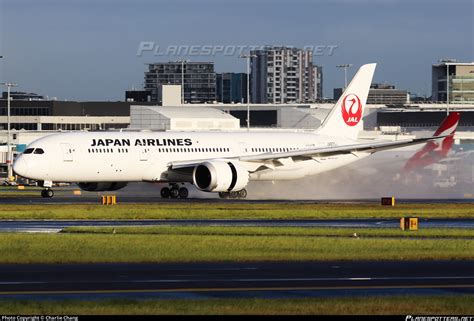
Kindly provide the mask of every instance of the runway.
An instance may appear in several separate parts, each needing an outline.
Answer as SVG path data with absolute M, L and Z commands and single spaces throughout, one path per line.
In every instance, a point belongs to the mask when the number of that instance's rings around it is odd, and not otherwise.
M 179 220 L 167 219 L 165 220 L 0 220 L 0 232 L 9 232 L 54 233 L 59 232 L 67 227 L 108 227 L 131 226 L 222 226 L 241 227 L 245 226 L 250 227 L 323 227 L 346 228 L 398 228 L 400 223 L 398 219 L 335 219 L 331 220 L 315 219 L 278 220 L 272 219 L 215 219 Z M 419 225 L 423 228 L 474 228 L 474 219 L 419 219 Z
M 32 298 L 39 299 L 62 298 L 85 298 L 90 299 L 116 297 L 161 298 L 165 299 L 180 298 L 265 297 L 302 297 L 383 294 L 409 294 L 426 293 L 451 294 L 455 293 L 474 294 L 474 261 L 360 261 L 356 262 L 302 262 L 252 263 L 211 263 L 157 264 L 91 264 L 69 265 L 0 265 L 0 298 Z
M 227 204 L 231 203 L 238 204 L 361 204 L 365 204 L 369 203 L 380 204 L 380 198 L 352 199 L 258 199 L 221 199 L 212 193 L 200 193 L 205 196 L 185 199 L 162 199 L 158 192 L 154 194 L 149 192 L 137 193 L 133 193 L 129 194 L 121 191 L 117 193 L 111 192 L 96 193 L 90 192 L 82 192 L 82 195 L 72 195 L 72 189 L 67 191 L 56 191 L 54 198 L 43 198 L 39 195 L 40 191 L 36 191 L 34 195 L 23 194 L 17 192 L 13 193 L 0 191 L 0 203 L 5 204 L 14 204 L 21 205 L 32 204 L 36 205 L 61 204 L 100 204 L 101 195 L 117 195 L 117 203 L 167 203 L 176 204 L 199 203 L 206 203 Z M 396 200 L 397 204 L 421 204 L 425 203 L 434 204 L 441 204 L 445 203 L 458 204 L 474 203 L 474 199 L 470 198 L 462 198 L 450 199 L 446 198 L 430 199 L 405 199 L 401 198 Z

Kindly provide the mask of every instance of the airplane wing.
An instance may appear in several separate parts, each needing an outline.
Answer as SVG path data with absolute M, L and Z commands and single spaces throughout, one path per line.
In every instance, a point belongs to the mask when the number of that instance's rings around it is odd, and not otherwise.
M 276 166 L 280 166 L 285 163 L 284 159 L 290 159 L 293 161 L 301 161 L 315 159 L 322 157 L 347 154 L 352 154 L 356 155 L 361 152 L 370 153 L 413 145 L 422 143 L 426 143 L 423 149 L 410 159 L 407 164 L 409 165 L 421 163 L 433 163 L 431 155 L 437 150 L 439 146 L 442 146 L 442 156 L 445 157 L 451 148 L 455 131 L 460 118 L 460 113 L 450 113 L 443 121 L 432 137 L 411 139 L 396 141 L 376 141 L 338 146 L 330 147 L 305 149 L 288 152 L 267 153 L 229 158 L 225 159 L 232 160 L 236 160 L 247 163 L 254 163 L 258 166 L 251 166 L 257 168 L 272 168 Z M 189 168 L 196 166 L 205 161 L 209 161 L 214 159 L 200 159 L 191 161 L 173 162 L 167 164 L 171 170 Z M 442 139 L 441 144 L 435 141 Z M 261 167 L 257 164 L 265 165 Z
M 354 154 L 358 152 L 366 152 L 373 153 L 379 151 L 413 145 L 444 138 L 446 136 L 432 136 L 434 137 L 412 139 L 396 141 L 373 142 L 330 147 L 307 149 L 300 150 L 289 152 L 269 153 L 265 153 L 254 155 L 226 158 L 230 160 L 237 160 L 247 162 L 263 162 L 274 161 L 279 163 L 279 159 L 290 158 L 294 161 L 299 161 L 308 160 L 319 157 L 347 154 Z M 198 159 L 200 160 L 171 162 L 167 165 L 172 169 L 176 169 L 195 166 L 205 161 L 209 161 L 214 159 Z

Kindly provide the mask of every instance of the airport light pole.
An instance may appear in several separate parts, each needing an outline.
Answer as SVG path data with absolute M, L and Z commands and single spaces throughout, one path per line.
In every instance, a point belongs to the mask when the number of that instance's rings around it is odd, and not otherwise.
M 447 111 L 447 115 L 449 115 L 450 108 L 449 105 L 449 66 L 452 65 L 448 62 L 446 62 L 446 70 L 447 68 L 446 75 L 446 97 Z
M 7 165 L 7 170 L 8 180 L 10 180 L 12 176 L 12 159 L 11 155 L 10 138 L 10 103 L 11 99 L 10 97 L 11 87 L 15 87 L 19 85 L 12 83 L 0 83 L 0 85 L 3 85 L 7 87 L 7 161 L 6 159 Z
M 239 58 L 246 58 L 247 60 L 247 120 L 246 118 L 247 126 L 247 131 L 251 130 L 250 129 L 250 59 L 258 56 L 251 54 L 247 54 L 245 55 L 240 55 Z
M 336 65 L 337 68 L 344 68 L 345 80 L 345 82 L 344 89 L 347 88 L 347 69 L 353 66 L 352 64 L 339 64 L 341 65 Z
M 177 60 L 178 63 L 181 63 L 181 102 L 183 106 L 184 104 L 184 70 L 184 64 L 188 62 L 188 60 L 182 59 L 181 60 Z

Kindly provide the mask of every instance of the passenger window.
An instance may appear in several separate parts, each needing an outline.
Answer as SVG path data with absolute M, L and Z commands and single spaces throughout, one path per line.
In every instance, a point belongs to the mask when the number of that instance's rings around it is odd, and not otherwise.
M 30 148 L 26 149 L 23 153 L 24 154 L 31 154 L 33 152 L 34 148 Z
M 34 151 L 34 154 L 43 154 L 44 152 L 44 150 L 40 148 L 36 148 Z

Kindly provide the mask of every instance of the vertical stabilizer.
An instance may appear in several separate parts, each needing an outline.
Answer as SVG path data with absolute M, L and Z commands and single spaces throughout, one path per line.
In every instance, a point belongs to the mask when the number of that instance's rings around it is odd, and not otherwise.
M 433 136 L 447 136 L 439 140 L 428 142 L 405 163 L 404 170 L 407 171 L 412 171 L 423 168 L 427 166 L 438 162 L 447 156 L 450 151 L 454 141 L 454 135 L 460 119 L 460 113 L 454 112 L 448 115 L 443 121 Z
M 362 119 L 369 91 L 376 65 L 374 63 L 361 66 L 352 80 L 326 118 L 317 132 L 322 135 L 343 137 L 356 140 L 359 132 L 362 128 Z

